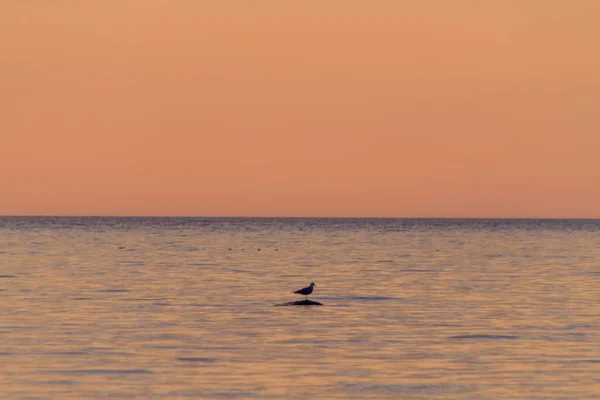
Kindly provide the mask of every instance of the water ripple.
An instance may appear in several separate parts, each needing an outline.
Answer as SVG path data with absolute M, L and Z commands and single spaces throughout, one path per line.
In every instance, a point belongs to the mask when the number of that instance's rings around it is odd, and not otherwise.
M 216 358 L 198 357 L 179 357 L 175 359 L 179 361 L 194 362 L 209 363 L 213 363 L 217 361 L 217 359 Z
M 480 339 L 484 340 L 505 339 L 516 339 L 520 338 L 518 336 L 508 335 L 504 335 L 482 334 L 474 334 L 472 335 L 463 335 L 451 336 L 450 339 L 459 339 L 476 340 Z
M 154 374 L 154 371 L 145 369 L 78 369 L 74 370 L 52 371 L 47 371 L 45 372 L 53 373 L 57 372 L 62 373 L 68 375 L 127 375 Z

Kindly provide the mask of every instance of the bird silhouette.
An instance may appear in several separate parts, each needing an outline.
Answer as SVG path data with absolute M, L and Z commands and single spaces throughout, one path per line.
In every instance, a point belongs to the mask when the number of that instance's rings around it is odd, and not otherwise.
M 306 300 L 307 300 L 307 296 L 309 295 L 313 292 L 313 288 L 317 285 L 314 284 L 314 282 L 311 282 L 309 286 L 296 291 L 293 293 L 304 295 Z

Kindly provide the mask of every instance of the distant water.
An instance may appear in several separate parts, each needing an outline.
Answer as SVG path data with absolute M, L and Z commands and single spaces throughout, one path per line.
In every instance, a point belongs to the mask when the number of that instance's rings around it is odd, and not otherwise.
M 600 220 L 296 219 L 1 217 L 0 226 L 0 399 L 220 399 L 600 399 Z M 273 305 L 303 298 L 291 293 L 313 281 L 318 285 L 310 298 L 323 303 L 324 307 L 277 307 Z

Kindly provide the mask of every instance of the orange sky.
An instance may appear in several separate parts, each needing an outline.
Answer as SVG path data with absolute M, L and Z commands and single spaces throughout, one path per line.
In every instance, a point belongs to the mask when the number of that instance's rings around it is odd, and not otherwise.
M 600 217 L 600 1 L 596 0 L 408 0 L 298 0 L 130 0 L 84 1 L 7 0 L 0 3 L 0 215 L 103 215 L 489 217 Z

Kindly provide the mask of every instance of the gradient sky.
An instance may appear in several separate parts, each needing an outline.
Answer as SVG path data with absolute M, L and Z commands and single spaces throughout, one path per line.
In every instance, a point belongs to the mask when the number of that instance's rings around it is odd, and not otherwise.
M 292 0 L 118 0 L 96 1 L 64 0 L 3 0 L 0 5 L 0 215 L 130 215 L 476 217 L 600 217 L 600 1 L 596 0 L 374 0 Z

